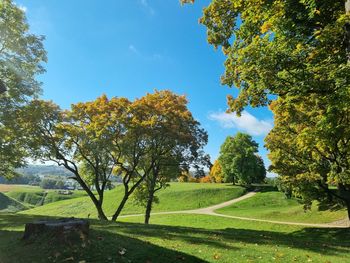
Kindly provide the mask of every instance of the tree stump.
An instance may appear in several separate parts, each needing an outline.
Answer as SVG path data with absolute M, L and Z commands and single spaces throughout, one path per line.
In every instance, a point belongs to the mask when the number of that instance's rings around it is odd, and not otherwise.
M 25 225 L 25 229 L 23 237 L 23 240 L 36 239 L 42 236 L 51 237 L 53 242 L 61 241 L 59 242 L 69 242 L 79 240 L 85 242 L 88 236 L 89 232 L 89 223 L 87 220 L 72 218 L 64 218 L 66 219 L 48 220 L 40 220 L 32 223 L 28 223 Z

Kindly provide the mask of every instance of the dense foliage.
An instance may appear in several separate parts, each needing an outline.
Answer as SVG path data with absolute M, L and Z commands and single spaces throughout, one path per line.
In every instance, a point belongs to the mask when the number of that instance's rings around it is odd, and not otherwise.
M 220 151 L 219 162 L 221 166 L 223 176 L 225 182 L 237 183 L 238 184 L 249 185 L 253 183 L 262 183 L 266 176 L 266 172 L 264 164 L 262 159 L 258 154 L 258 144 L 254 141 L 250 135 L 242 133 L 238 133 L 233 137 L 227 137 L 225 141 L 222 145 Z
M 171 177 L 175 177 L 175 170 L 177 175 L 182 167 L 188 168 L 190 164 L 195 162 L 202 154 L 201 150 L 206 143 L 207 139 L 206 132 L 199 127 L 199 123 L 195 120 L 187 108 L 187 101 L 185 97 L 176 95 L 169 91 L 156 91 L 132 102 L 124 98 L 113 98 L 109 99 L 104 95 L 91 102 L 79 103 L 72 106 L 71 110 L 62 111 L 57 105 L 48 101 L 34 100 L 19 113 L 20 119 L 19 123 L 27 132 L 28 148 L 33 158 L 45 161 L 52 161 L 64 167 L 73 174 L 72 178 L 77 181 L 87 193 L 93 202 L 98 212 L 100 219 L 107 219 L 103 209 L 104 191 L 109 188 L 111 179 L 114 174 L 121 175 L 124 189 L 124 196 L 111 219 L 116 220 L 131 194 L 143 183 L 151 182 L 150 194 L 154 195 L 154 189 L 162 187 Z M 97 193 L 91 190 L 92 185 Z
M 0 2 L 0 176 L 4 176 L 9 177 L 14 174 L 14 169 L 22 166 L 25 162 L 26 152 L 22 146 L 25 142 L 23 138 L 23 132 L 17 125 L 16 120 L 15 109 L 22 106 L 28 99 L 36 95 L 40 92 L 40 83 L 34 78 L 39 74 L 43 73 L 44 69 L 41 63 L 46 62 L 46 53 L 43 47 L 43 37 L 34 35 L 29 32 L 29 27 L 26 20 L 25 13 L 10 0 L 4 0 Z
M 312 200 L 321 200 L 332 204 L 335 200 L 347 205 L 350 219 L 350 157 L 349 130 L 350 66 L 350 1 L 306 0 L 264 0 L 260 1 L 250 0 L 213 0 L 205 10 L 200 22 L 207 27 L 208 42 L 216 47 L 221 46 L 226 57 L 225 70 L 221 83 L 239 88 L 238 98 L 228 97 L 229 108 L 239 114 L 246 105 L 263 106 L 271 104 L 271 99 L 278 98 L 272 107 L 276 119 L 274 128 L 266 140 L 267 146 L 271 152 L 272 170 L 281 175 L 286 187 L 302 198 L 308 206 Z M 187 0 L 182 2 L 195 2 Z

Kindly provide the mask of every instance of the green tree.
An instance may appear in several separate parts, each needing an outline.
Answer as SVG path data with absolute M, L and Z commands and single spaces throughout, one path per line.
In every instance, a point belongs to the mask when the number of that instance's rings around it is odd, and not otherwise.
M 306 96 L 310 94 L 329 95 L 335 92 L 346 92 L 344 85 L 348 86 L 350 74 L 348 59 L 350 48 L 350 35 L 349 16 L 346 12 L 344 3 L 350 1 L 304 0 L 281 0 L 271 1 L 239 0 L 235 1 L 221 0 L 214 0 L 204 10 L 200 22 L 207 27 L 208 42 L 215 47 L 221 46 L 226 59 L 225 66 L 225 72 L 221 80 L 224 85 L 235 86 L 240 90 L 237 98 L 229 97 L 229 105 L 232 110 L 239 113 L 246 105 L 263 106 L 269 104 L 271 94 L 284 97 L 291 95 Z
M 147 173 L 142 187 L 137 191 L 141 192 L 137 196 L 144 204 L 146 208 L 145 217 L 145 223 L 148 224 L 153 203 L 155 199 L 155 193 L 161 189 L 166 187 L 169 181 L 176 178 L 184 168 L 187 171 L 190 165 L 199 165 L 206 161 L 205 155 L 203 154 L 202 149 L 207 142 L 207 133 L 199 126 L 199 122 L 195 120 L 187 107 L 187 99 L 183 96 L 177 95 L 167 90 L 150 93 L 133 103 L 142 110 L 141 118 L 137 122 L 143 125 L 143 131 L 145 135 L 143 142 L 146 148 L 146 153 L 143 157 L 141 163 L 142 169 L 151 171 Z
M 270 106 L 275 115 L 275 126 L 265 140 L 266 144 L 270 151 L 269 157 L 272 163 L 270 169 L 280 175 L 280 181 L 282 185 L 282 189 L 289 195 L 293 194 L 301 198 L 304 202 L 306 208 L 310 208 L 313 200 L 318 200 L 321 206 L 326 206 L 341 205 L 346 204 L 350 219 L 350 149 L 349 145 L 350 137 L 350 108 L 348 103 L 339 101 L 338 105 L 332 108 L 326 106 L 328 102 L 314 95 L 303 99 L 297 98 L 289 98 L 288 100 L 280 98 Z
M 103 210 L 104 192 L 109 183 L 114 170 L 121 160 L 121 150 L 119 150 L 117 144 L 123 140 L 123 136 L 125 132 L 124 120 L 127 113 L 127 109 L 130 102 L 123 98 L 115 98 L 108 100 L 106 96 L 102 96 L 93 102 L 80 103 L 73 105 L 71 110 L 62 111 L 55 103 L 38 100 L 33 100 L 22 110 L 20 122 L 28 137 L 28 147 L 31 154 L 32 158 L 47 161 L 52 161 L 65 168 L 73 173 L 73 177 L 87 193 L 97 209 L 99 219 L 108 220 Z M 91 184 L 95 187 L 96 193 L 90 189 Z
M 42 43 L 45 37 L 33 35 L 29 33 L 29 26 L 26 20 L 25 13 L 10 0 L 2 0 L 0 3 L 0 176 L 10 176 L 14 174 L 14 169 L 24 165 L 27 154 L 23 147 L 24 141 L 22 130 L 17 125 L 16 120 L 15 109 L 23 105 L 30 98 L 36 95 L 40 92 L 41 83 L 36 80 L 36 76 L 44 72 L 42 63 L 46 61 L 46 54 Z
M 274 112 L 277 119 L 277 126 L 267 140 L 267 145 L 271 152 L 272 169 L 283 175 L 286 188 L 302 195 L 308 203 L 323 196 L 330 201 L 335 198 L 348 205 L 350 186 L 348 131 L 344 126 L 348 125 L 349 108 L 350 50 L 350 1 L 304 0 L 284 0 L 268 1 L 240 0 L 236 1 L 214 0 L 205 10 L 200 22 L 207 27 L 208 41 L 216 47 L 221 46 L 226 57 L 225 70 L 221 83 L 239 88 L 238 98 L 229 97 L 228 101 L 231 110 L 240 113 L 246 105 L 263 106 L 271 103 L 271 95 L 277 95 L 279 101 Z M 299 116 L 282 122 L 286 115 Z M 337 186 L 337 193 L 329 190 L 333 184 Z M 292 135 L 296 129 L 302 135 Z
M 264 180 L 266 175 L 266 171 L 261 157 L 257 155 L 258 151 L 258 144 L 254 141 L 250 135 L 242 133 L 238 133 L 233 137 L 227 137 L 225 141 L 221 147 L 220 152 L 219 161 L 221 165 L 224 178 L 225 182 L 239 183 L 237 184 L 249 185 L 253 183 L 259 183 Z

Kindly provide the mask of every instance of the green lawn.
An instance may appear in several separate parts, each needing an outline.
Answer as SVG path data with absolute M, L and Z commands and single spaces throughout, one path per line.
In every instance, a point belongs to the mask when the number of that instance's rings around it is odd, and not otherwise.
M 11 198 L 0 192 L 0 212 L 17 212 L 23 210 L 28 209 L 28 207 L 14 199 Z
M 129 222 L 109 223 L 102 223 L 91 219 L 91 231 L 88 242 L 84 245 L 77 243 L 66 245 L 54 241 L 48 236 L 42 238 L 35 242 L 25 242 L 20 239 L 23 233 L 23 227 L 25 222 L 36 220 L 38 216 L 11 214 L 13 215 L 0 215 L 0 262 L 4 263 L 17 262 L 84 262 L 88 263 L 109 262 L 231 262 L 321 262 L 341 263 L 350 261 L 350 229 L 329 229 L 307 228 L 246 221 L 201 215 L 172 215 L 154 216 L 152 220 L 153 224 L 148 226 L 140 223 L 144 218 L 141 217 L 122 219 Z M 122 249 L 126 254 L 121 255 Z
M 36 191 L 42 189 L 38 186 L 22 185 L 21 185 L 1 184 L 0 185 L 0 192 L 5 193 L 12 191 L 24 191 L 22 192 Z
M 158 195 L 160 202 L 154 205 L 153 211 L 171 211 L 193 209 L 205 207 L 223 202 L 240 196 L 245 193 L 245 189 L 241 187 L 235 186 L 228 184 L 209 184 L 187 183 L 171 183 L 170 187 L 159 191 Z M 25 214 L 30 214 L 54 216 L 65 216 L 86 217 L 90 214 L 90 217 L 96 217 L 96 212 L 92 203 L 88 197 L 82 197 L 69 200 L 60 201 L 21 212 Z M 108 216 L 111 216 L 115 211 L 122 197 L 123 191 L 122 186 L 118 186 L 113 190 L 105 193 L 104 208 Z M 144 213 L 144 208 L 134 204 L 132 197 L 127 203 L 122 213 L 123 214 L 133 214 Z
M 8 191 L 5 192 L 5 195 L 13 199 L 14 199 L 30 208 L 47 204 L 63 200 L 86 196 L 86 193 L 83 191 L 75 191 L 70 195 L 65 195 L 59 194 L 57 190 L 44 190 L 38 187 L 26 187 L 20 186 L 18 187 L 14 187 Z
M 345 209 L 334 211 L 326 210 L 328 211 L 318 211 L 318 208 L 315 204 L 310 211 L 304 211 L 303 206 L 294 199 L 286 199 L 283 193 L 277 192 L 261 192 L 250 198 L 221 209 L 215 211 L 218 213 L 237 216 L 273 220 L 296 222 L 315 223 L 327 223 L 342 219 L 346 217 L 346 213 Z

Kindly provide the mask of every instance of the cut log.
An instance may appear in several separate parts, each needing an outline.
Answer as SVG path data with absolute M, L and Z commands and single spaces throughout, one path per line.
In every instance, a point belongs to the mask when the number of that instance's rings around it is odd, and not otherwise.
M 79 239 L 85 241 L 88 236 L 89 232 L 89 222 L 83 219 L 69 218 L 64 219 L 50 220 L 40 220 L 32 223 L 28 223 L 25 225 L 25 229 L 23 237 L 23 240 L 34 239 L 40 236 L 46 235 L 60 241 L 66 242 L 67 241 Z

